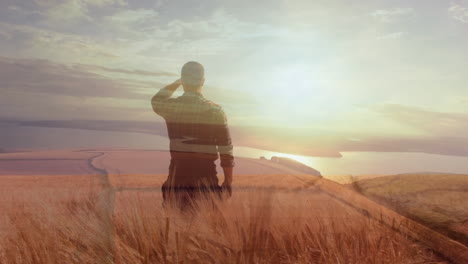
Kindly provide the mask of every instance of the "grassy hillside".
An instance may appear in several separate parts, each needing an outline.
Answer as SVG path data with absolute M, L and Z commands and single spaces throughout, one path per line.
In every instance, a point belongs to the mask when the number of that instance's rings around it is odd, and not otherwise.
M 389 176 L 360 180 L 352 184 L 354 188 L 363 194 L 379 202 L 384 204 L 413 219 L 423 223 L 443 233 L 468 245 L 468 175 L 447 174 L 433 173 L 422 173 L 420 174 L 405 174 Z

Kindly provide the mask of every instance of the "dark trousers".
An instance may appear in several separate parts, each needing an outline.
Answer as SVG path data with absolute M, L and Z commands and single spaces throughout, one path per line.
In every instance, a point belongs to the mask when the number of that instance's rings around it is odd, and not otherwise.
M 162 192 L 165 205 L 169 204 L 177 207 L 182 210 L 195 208 L 197 202 L 203 199 L 209 202 L 214 198 L 221 199 L 221 188 L 218 183 L 216 167 L 214 161 L 209 160 L 187 159 L 182 159 L 178 160 L 172 159 L 169 168 L 169 174 L 167 179 L 162 186 Z

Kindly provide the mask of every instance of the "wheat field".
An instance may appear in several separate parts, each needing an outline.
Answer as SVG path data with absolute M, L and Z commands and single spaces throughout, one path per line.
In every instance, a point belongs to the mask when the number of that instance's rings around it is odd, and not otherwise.
M 161 194 L 157 188 L 146 190 L 123 190 L 112 194 L 113 202 L 109 204 L 101 202 L 109 193 L 93 184 L 93 177 L 82 176 L 76 179 L 36 177 L 2 179 L 2 217 L 0 221 L 0 263 L 219 263 L 444 263 L 429 250 L 392 229 L 362 215 L 313 188 L 303 190 L 259 187 L 235 189 L 231 199 L 213 204 L 208 201 L 199 201 L 196 213 L 185 213 L 161 206 Z
M 437 173 L 420 173 L 412 174 L 394 175 L 369 179 L 358 180 L 353 183 L 352 187 L 364 195 L 386 206 L 391 208 L 399 213 L 422 223 L 443 234 L 468 245 L 468 202 L 468 176 L 464 175 Z

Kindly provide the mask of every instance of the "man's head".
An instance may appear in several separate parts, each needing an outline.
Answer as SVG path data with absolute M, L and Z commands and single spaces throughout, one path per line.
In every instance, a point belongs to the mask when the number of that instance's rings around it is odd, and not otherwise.
M 191 91 L 200 92 L 201 88 L 204 84 L 205 79 L 204 76 L 204 69 L 203 65 L 197 62 L 193 61 L 188 61 L 190 62 L 185 63 L 181 71 L 181 82 L 183 86 L 185 91 Z

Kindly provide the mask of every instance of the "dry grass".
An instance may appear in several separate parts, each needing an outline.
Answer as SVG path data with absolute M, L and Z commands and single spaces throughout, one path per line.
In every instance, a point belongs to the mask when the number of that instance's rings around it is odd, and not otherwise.
M 194 214 L 185 214 L 172 209 L 164 210 L 161 206 L 160 192 L 122 192 L 117 194 L 111 227 L 106 222 L 106 216 L 98 202 L 100 191 L 74 188 L 41 191 L 41 188 L 30 188 L 28 192 L 17 191 L 9 193 L 9 202 L 2 205 L 4 219 L 0 224 L 0 263 L 103 263 L 107 262 L 124 263 L 436 263 L 437 258 L 430 252 L 391 229 L 363 216 L 325 195 L 313 190 L 296 191 L 266 190 L 235 190 L 233 197 L 226 202 L 216 204 L 215 209 L 206 201 L 199 202 L 199 210 Z M 114 230 L 110 235 L 108 230 Z
M 364 195 L 388 206 L 396 210 L 400 213 L 425 224 L 432 228 L 461 242 L 468 246 L 468 202 L 468 175 L 442 174 L 431 173 L 433 174 L 411 174 L 397 175 L 361 180 L 352 183 L 353 188 Z

